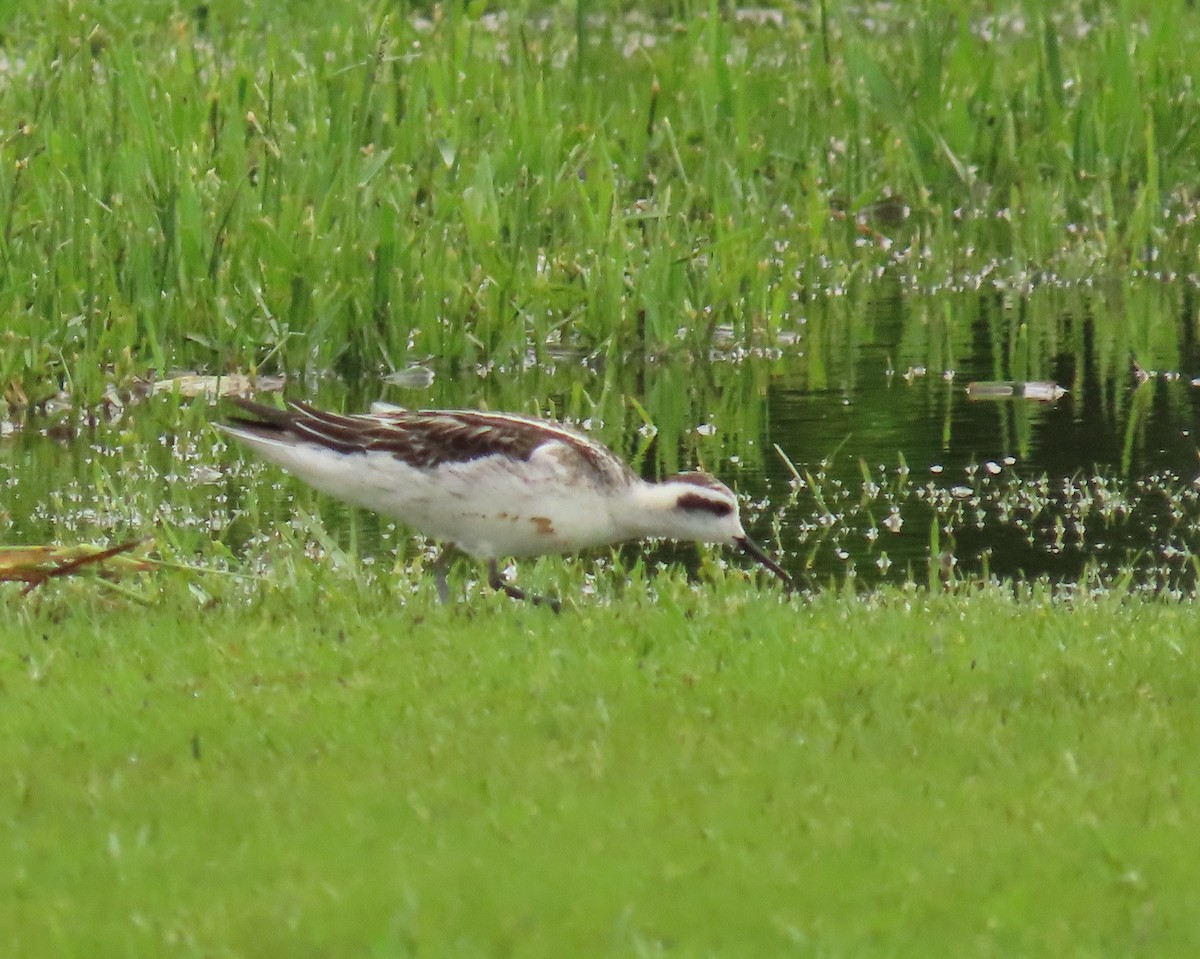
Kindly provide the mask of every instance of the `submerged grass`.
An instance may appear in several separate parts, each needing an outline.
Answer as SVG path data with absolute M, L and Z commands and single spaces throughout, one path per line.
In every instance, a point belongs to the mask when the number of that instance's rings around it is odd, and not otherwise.
M 889 589 L 866 600 L 828 595 L 787 605 L 728 580 L 696 594 L 675 577 L 659 577 L 646 594 L 554 615 L 487 596 L 451 610 L 345 580 L 255 591 L 248 605 L 219 597 L 202 606 L 177 582 L 147 611 L 85 599 L 76 583 L 49 586 L 34 604 L 12 604 L 0 674 L 5 721 L 0 726 L 0 839 L 4 857 L 2 924 L 14 956 L 154 954 L 242 956 L 463 954 L 468 955 L 1192 955 L 1200 945 L 1200 920 L 1192 907 L 1200 778 L 1194 759 L 1197 624 L 1190 608 L 1114 596 L 1067 601 L 990 589 L 943 596 Z

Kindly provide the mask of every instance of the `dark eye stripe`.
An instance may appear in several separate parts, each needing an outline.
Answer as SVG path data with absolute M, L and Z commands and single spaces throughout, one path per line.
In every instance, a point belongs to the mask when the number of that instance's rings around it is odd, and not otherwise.
M 685 493 L 679 497 L 676 505 L 678 509 L 687 510 L 705 511 L 719 517 L 727 516 L 733 512 L 734 506 L 728 502 L 711 499 L 695 493 Z

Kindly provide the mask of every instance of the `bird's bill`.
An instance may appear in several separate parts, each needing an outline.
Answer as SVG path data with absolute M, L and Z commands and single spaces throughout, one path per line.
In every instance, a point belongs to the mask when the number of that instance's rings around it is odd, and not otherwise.
M 795 583 L 787 572 L 768 554 L 752 540 L 748 537 L 743 536 L 735 541 L 737 545 L 743 552 L 752 557 L 782 580 L 788 591 L 795 590 Z

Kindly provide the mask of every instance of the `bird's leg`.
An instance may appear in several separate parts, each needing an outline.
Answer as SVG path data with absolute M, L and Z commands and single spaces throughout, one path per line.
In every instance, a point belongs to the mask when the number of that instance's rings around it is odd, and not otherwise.
M 447 572 L 450 562 L 450 551 L 448 547 L 443 547 L 436 556 L 432 564 L 439 601 L 444 605 L 449 605 L 450 599 Z
M 492 559 L 487 562 L 489 587 L 503 592 L 508 596 L 516 600 L 527 600 L 536 605 L 547 605 L 557 614 L 561 608 L 561 603 L 557 599 L 535 595 L 529 595 L 523 590 L 507 582 L 501 577 L 496 560 Z

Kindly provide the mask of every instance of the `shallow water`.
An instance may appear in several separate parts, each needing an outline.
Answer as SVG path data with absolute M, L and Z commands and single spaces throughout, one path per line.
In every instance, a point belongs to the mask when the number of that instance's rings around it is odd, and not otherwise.
M 805 583 L 818 586 L 852 576 L 861 584 L 995 575 L 1100 585 L 1128 576 L 1147 588 L 1192 591 L 1195 581 L 1200 506 L 1195 435 L 1200 369 L 1192 288 L 1149 282 L 1132 290 L 1047 290 L 1012 296 L 996 293 L 879 296 L 817 305 L 796 327 L 761 345 L 716 341 L 712 355 L 606 358 L 557 349 L 514 369 L 463 370 L 431 358 L 410 375 L 348 385 L 331 379 L 289 386 L 287 393 L 355 410 L 378 398 L 411 406 L 452 406 L 551 412 L 574 421 L 627 456 L 649 477 L 702 464 L 744 494 L 749 528 Z M 171 397 L 128 398 L 120 410 L 35 412 L 0 441 L 0 540 L 14 544 L 98 541 L 143 534 L 202 555 L 212 539 L 241 552 L 270 525 L 289 523 L 298 508 L 319 513 L 332 538 L 363 556 L 384 555 L 406 540 L 403 530 L 305 492 L 270 468 L 226 449 L 206 423 L 226 412 L 201 400 L 180 408 Z M 969 399 L 968 384 L 998 381 L 1056 383 L 1066 391 L 1057 401 Z M 661 546 L 652 551 L 659 560 L 688 562 L 694 550 Z
M 785 526 L 796 533 L 807 572 L 818 580 L 852 571 L 866 581 L 929 576 L 982 576 L 1046 576 L 1059 581 L 1101 581 L 1130 572 L 1154 588 L 1192 588 L 1198 509 L 1196 418 L 1200 387 L 1192 383 L 1200 368 L 1192 297 L 1153 296 L 1155 305 L 1176 312 L 1157 321 L 1178 334 L 1134 353 L 1096 344 L 1121 322 L 1100 293 L 1090 293 L 1048 316 L 1030 321 L 1030 298 L 1011 305 L 977 300 L 974 320 L 960 315 L 952 358 L 920 365 L 893 363 L 912 321 L 890 322 L 883 303 L 870 331 L 822 391 L 779 383 L 769 393 L 771 437 L 798 464 L 827 463 L 823 478 L 812 476 Z M 1065 391 L 1054 403 L 1027 399 L 971 400 L 967 386 L 976 382 L 1027 378 L 1060 385 Z M 806 505 L 813 488 L 826 489 L 827 511 Z M 1010 347 L 1023 338 L 1045 344 L 1022 355 Z M 779 482 L 786 473 L 768 460 L 763 478 Z

